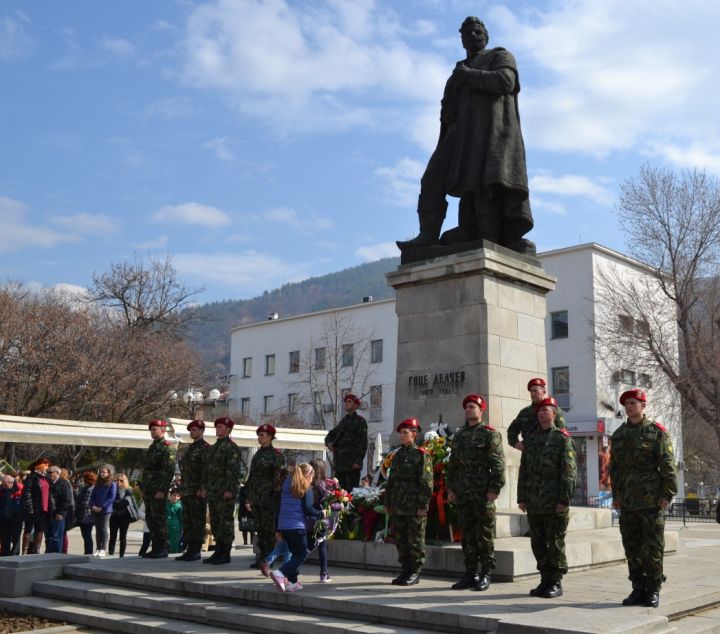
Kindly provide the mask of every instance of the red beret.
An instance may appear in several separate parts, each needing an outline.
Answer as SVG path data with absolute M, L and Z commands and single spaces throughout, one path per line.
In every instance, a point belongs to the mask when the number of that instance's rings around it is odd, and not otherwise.
M 354 402 L 356 406 L 360 406 L 360 402 L 359 398 L 355 395 L 351 393 L 347 393 L 343 398 L 343 402 L 344 402 L 349 399 L 353 401 Z
M 161 419 L 157 419 L 149 422 L 148 427 L 149 430 L 153 427 L 160 427 L 164 428 L 167 427 L 167 422 Z
M 199 419 L 195 419 L 190 422 L 187 426 L 187 430 L 189 431 L 194 427 L 203 430 L 205 429 L 205 425 L 204 421 Z
M 257 427 L 256 434 L 263 432 L 268 433 L 275 437 L 276 433 L 276 428 L 272 424 L 266 423 Z
M 486 411 L 486 404 L 484 400 L 480 395 L 476 394 L 470 394 L 464 398 L 462 405 L 464 409 L 468 402 L 473 402 L 480 406 L 482 412 Z
M 420 432 L 420 426 L 419 421 L 415 418 L 410 418 L 403 421 L 396 426 L 396 431 L 399 432 L 403 429 L 407 429 L 414 430 Z
M 621 405 L 625 405 L 625 400 L 631 398 L 641 402 L 646 403 L 647 399 L 646 393 L 642 390 L 638 388 L 624 392 L 620 397 L 619 401 Z
M 539 386 L 543 388 L 546 388 L 546 384 L 545 380 L 539 377 L 537 377 L 530 380 L 527 385 L 527 390 L 530 391 L 530 389 L 534 386 Z
M 550 406 L 557 410 L 558 408 L 558 404 L 557 400 L 553 397 L 547 397 L 538 402 L 534 404 L 534 409 L 536 413 L 540 408 L 544 406 Z
M 214 422 L 214 426 L 217 427 L 218 424 L 222 424 L 231 429 L 234 427 L 235 423 L 231 418 L 227 417 L 219 417 L 221 418 L 217 418 Z

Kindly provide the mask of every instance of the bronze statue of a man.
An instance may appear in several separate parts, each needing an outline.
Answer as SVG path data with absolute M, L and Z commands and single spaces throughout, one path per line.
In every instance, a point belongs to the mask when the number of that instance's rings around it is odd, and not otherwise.
M 466 59 L 458 62 L 446 85 L 441 106 L 441 127 L 439 141 L 422 178 L 418 206 L 420 234 L 412 240 L 397 243 L 401 250 L 437 245 L 453 245 L 485 239 L 522 253 L 535 253 L 535 244 L 522 237 L 534 227 L 528 199 L 528 183 L 524 145 L 521 133 L 517 96 L 520 89 L 518 73 L 514 56 L 503 48 L 487 49 L 488 33 L 484 24 L 476 17 L 467 17 L 460 28 L 462 44 L 467 53 Z M 459 226 L 440 235 L 447 208 L 446 195 L 459 197 Z

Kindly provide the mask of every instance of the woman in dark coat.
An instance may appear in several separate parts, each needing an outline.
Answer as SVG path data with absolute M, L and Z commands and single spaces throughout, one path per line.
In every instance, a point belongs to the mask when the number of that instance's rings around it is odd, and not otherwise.
M 117 494 L 110 519 L 110 531 L 109 554 L 114 556 L 118 532 L 120 539 L 119 556 L 124 558 L 127 542 L 127 533 L 129 525 L 138 515 L 133 494 L 133 490 L 125 474 L 119 474 L 116 479 L 117 483 Z
M 76 523 L 80 528 L 81 534 L 83 538 L 85 555 L 92 555 L 94 551 L 93 546 L 92 532 L 95 521 L 90 505 L 90 501 L 94 488 L 95 483 L 97 479 L 97 475 L 93 472 L 88 471 L 83 474 L 83 478 L 84 486 L 79 489 L 76 499 Z
M 40 552 L 40 548 L 46 531 L 50 526 L 50 482 L 46 473 L 50 463 L 47 458 L 40 458 L 31 465 L 31 472 L 25 480 L 22 496 L 22 515 L 25 526 L 23 536 L 23 554 L 36 554 Z M 29 543 L 32 535 L 32 544 Z

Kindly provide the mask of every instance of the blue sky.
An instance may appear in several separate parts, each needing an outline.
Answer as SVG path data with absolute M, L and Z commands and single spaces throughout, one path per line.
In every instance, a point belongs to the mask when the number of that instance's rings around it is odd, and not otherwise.
M 437 140 L 439 105 L 445 80 L 463 54 L 457 29 L 466 15 L 480 15 L 490 31 L 490 46 L 504 46 L 516 55 L 521 80 L 520 106 L 536 228 L 529 235 L 542 251 L 592 241 L 632 254 L 617 227 L 614 206 L 620 184 L 644 162 L 675 169 L 699 167 L 720 175 L 720 37 L 720 3 L 703 1 L 581 0 L 551 2 L 431 0 L 251 0 L 98 2 L 94 0 L 3 0 L 0 13 L 0 277 L 46 286 L 87 286 L 93 273 L 107 270 L 113 261 L 170 254 L 181 275 L 193 285 L 207 287 L 200 301 L 249 297 L 283 284 L 397 253 L 393 242 L 416 234 L 418 181 Z M 444 228 L 456 225 L 452 206 Z

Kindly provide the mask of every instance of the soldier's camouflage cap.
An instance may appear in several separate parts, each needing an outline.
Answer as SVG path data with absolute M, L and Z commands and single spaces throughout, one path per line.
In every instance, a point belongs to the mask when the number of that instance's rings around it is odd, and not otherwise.
M 626 400 L 631 398 L 641 402 L 646 403 L 647 399 L 646 393 L 642 390 L 638 388 L 626 391 L 620 396 L 619 401 L 621 405 L 624 405 Z
M 462 406 L 464 409 L 468 402 L 473 402 L 480 406 L 482 412 L 486 411 L 486 403 L 480 395 L 476 394 L 471 394 L 463 398 Z

